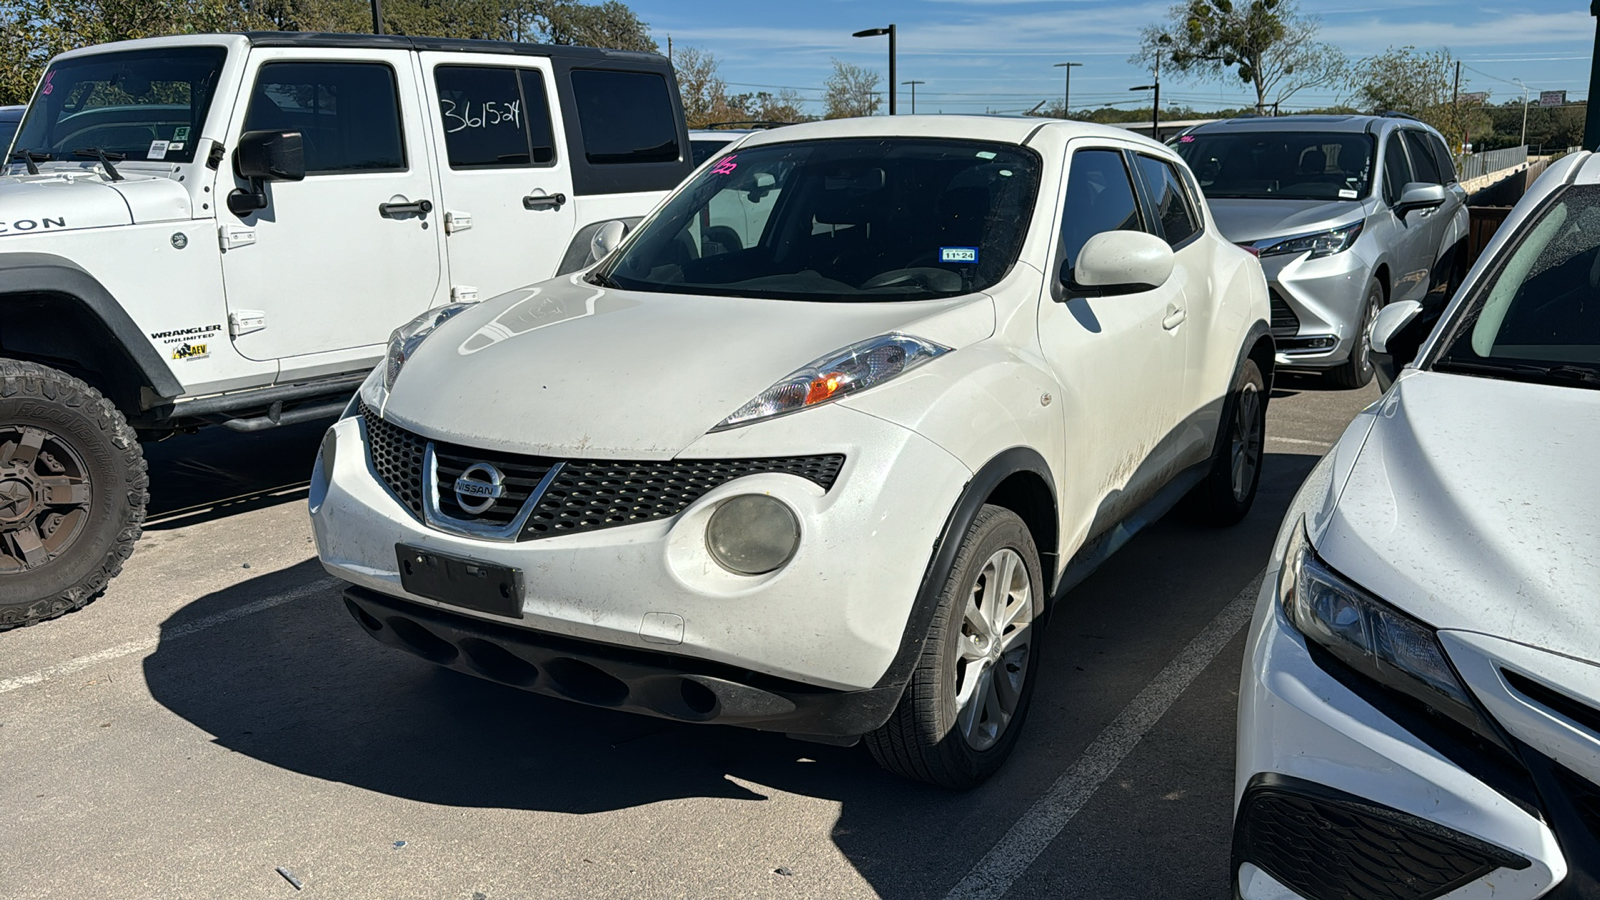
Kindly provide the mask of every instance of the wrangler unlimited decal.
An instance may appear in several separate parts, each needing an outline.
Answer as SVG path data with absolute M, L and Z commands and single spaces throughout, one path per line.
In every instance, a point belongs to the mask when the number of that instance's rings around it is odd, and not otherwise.
M 44 217 L 40 219 L 23 219 L 11 221 L 0 221 L 0 234 L 29 232 L 37 230 L 46 230 L 62 228 L 67 228 L 65 218 L 58 218 Z

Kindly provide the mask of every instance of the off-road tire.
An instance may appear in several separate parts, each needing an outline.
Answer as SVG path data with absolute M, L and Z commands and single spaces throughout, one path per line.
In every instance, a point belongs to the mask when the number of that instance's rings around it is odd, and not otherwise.
M 1371 332 L 1377 313 L 1384 306 L 1384 293 L 1381 283 L 1375 278 L 1370 281 L 1357 325 L 1358 331 L 1347 362 L 1327 373 L 1325 377 L 1330 386 L 1339 389 L 1353 390 L 1365 387 L 1374 377 L 1375 370 L 1371 355 Z
M 1236 376 L 1235 382 L 1225 402 L 1212 466 L 1201 481 L 1183 498 L 1182 511 L 1191 521 L 1220 526 L 1234 525 L 1248 515 L 1258 490 L 1265 448 L 1265 417 L 1268 398 L 1262 373 L 1254 360 L 1246 359 Z M 1238 469 L 1243 462 L 1244 471 Z
M 864 736 L 864 742 L 875 760 L 886 769 L 907 778 L 959 790 L 975 787 L 992 775 L 1010 755 L 1024 724 L 1038 670 L 1039 622 L 1031 611 L 1024 636 L 1027 650 L 1021 687 L 1013 711 L 992 746 L 978 751 L 970 744 L 957 723 L 958 643 L 969 638 L 963 631 L 965 609 L 980 575 L 994 556 L 1008 549 L 1020 556 L 1030 586 L 1033 609 L 1040 608 L 1044 583 L 1036 547 L 1027 526 L 1013 511 L 986 504 L 962 539 L 951 571 L 941 591 L 918 663 L 894 713 L 882 727 Z
M 28 362 L 0 358 L 0 434 L 44 433 L 65 456 L 75 452 L 87 482 L 87 499 L 81 525 L 53 558 L 17 571 L 0 571 L 0 631 L 41 622 L 80 608 L 100 594 L 110 580 L 118 574 L 140 536 L 149 495 L 146 463 L 136 436 L 116 407 L 84 382 L 52 368 Z M 0 534 L 1 563 L 17 563 L 22 551 L 10 535 Z M 20 440 L 0 437 L 0 460 L 12 461 Z M 54 457 L 45 462 L 47 473 L 64 467 Z M 0 478 L 8 470 L 0 464 Z

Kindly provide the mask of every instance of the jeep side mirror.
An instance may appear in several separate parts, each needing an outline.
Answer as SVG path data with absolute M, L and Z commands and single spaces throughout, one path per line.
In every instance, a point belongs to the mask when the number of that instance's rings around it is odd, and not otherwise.
M 599 228 L 591 239 L 590 252 L 591 263 L 604 260 L 614 251 L 624 238 L 627 230 L 626 226 L 622 221 L 613 220 L 605 223 Z
M 1417 334 L 1423 323 L 1420 315 L 1424 308 L 1417 300 L 1404 300 L 1391 303 L 1380 311 L 1373 325 L 1370 337 L 1370 349 L 1377 379 L 1385 392 L 1398 376 L 1399 370 L 1414 360 L 1417 350 L 1426 334 Z
M 1397 217 L 1404 219 L 1407 214 L 1413 211 L 1438 208 L 1446 202 L 1448 194 L 1442 185 L 1414 182 L 1405 185 L 1400 200 L 1395 206 L 1394 210 Z
M 1062 281 L 1071 296 L 1101 296 L 1136 293 L 1153 290 L 1168 282 L 1175 265 L 1175 253 L 1165 241 L 1142 231 L 1110 231 L 1094 235 L 1084 245 L 1072 270 L 1062 272 Z
M 306 176 L 302 133 L 297 131 L 257 130 L 243 133 L 234 152 L 234 166 L 236 174 L 250 183 L 250 191 L 236 189 L 228 195 L 228 208 L 236 215 L 243 217 L 267 206 L 265 184 L 269 181 L 300 181 Z

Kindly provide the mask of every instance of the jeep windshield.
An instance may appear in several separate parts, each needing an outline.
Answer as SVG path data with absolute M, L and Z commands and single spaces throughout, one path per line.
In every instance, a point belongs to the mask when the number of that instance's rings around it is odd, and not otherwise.
M 1031 216 L 1042 164 L 1035 153 L 1019 146 L 959 140 L 874 138 L 807 141 L 744 148 L 715 160 L 651 217 L 617 254 L 591 276 L 595 282 L 632 290 L 811 301 L 882 301 L 931 299 L 984 290 L 1004 277 L 1017 259 Z
M 1600 387 L 1600 185 L 1568 186 L 1521 231 L 1520 239 L 1473 292 L 1440 345 L 1444 348 L 1432 366 L 1436 371 L 1591 388 Z
M 1371 186 L 1375 149 L 1373 136 L 1362 133 L 1325 133 L 1278 131 L 1239 131 L 1223 133 L 1201 132 L 1180 137 L 1175 148 L 1193 170 L 1207 199 L 1356 200 L 1366 197 Z
M 75 160 L 85 158 L 77 150 L 102 151 L 111 159 L 187 162 L 194 160 L 200 134 L 227 53 L 223 47 L 183 47 L 167 49 L 101 53 L 60 60 L 48 69 L 24 117 L 12 148 L 14 153 L 29 152 L 37 159 Z

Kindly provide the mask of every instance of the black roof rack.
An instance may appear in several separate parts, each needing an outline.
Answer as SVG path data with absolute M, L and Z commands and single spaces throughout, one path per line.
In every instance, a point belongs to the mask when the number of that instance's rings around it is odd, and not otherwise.
M 1382 117 L 1404 119 L 1414 121 L 1423 121 L 1416 116 L 1402 112 L 1393 110 L 1386 110 L 1377 114 Z

